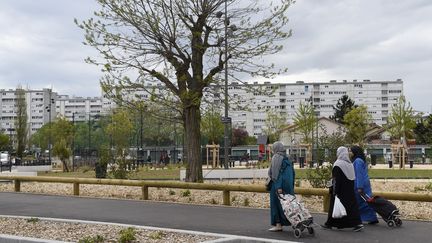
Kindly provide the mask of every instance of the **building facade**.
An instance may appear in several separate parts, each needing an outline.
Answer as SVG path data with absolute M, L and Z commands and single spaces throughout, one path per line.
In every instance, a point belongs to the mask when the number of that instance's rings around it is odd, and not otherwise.
M 67 95 L 59 95 L 56 101 L 56 110 L 58 114 L 62 116 L 71 121 L 75 121 L 79 122 L 85 121 L 89 119 L 96 119 L 104 112 L 103 105 L 103 99 L 100 97 L 70 97 Z
M 276 112 L 285 117 L 287 124 L 292 124 L 297 110 L 301 103 L 312 103 L 315 109 L 317 117 L 328 117 L 334 114 L 333 107 L 343 95 L 347 95 L 354 101 L 356 105 L 365 105 L 368 109 L 369 114 L 372 116 L 372 122 L 381 125 L 386 124 L 387 119 L 391 112 L 391 107 L 395 104 L 400 95 L 403 95 L 403 82 L 400 78 L 394 81 L 388 81 L 354 80 L 350 81 L 344 80 L 340 81 L 332 80 L 328 82 L 310 82 L 298 81 L 294 83 L 273 83 L 267 82 L 260 84 L 256 82 L 252 84 L 243 84 L 233 83 L 229 85 L 228 91 L 231 102 L 230 103 L 229 115 L 232 119 L 233 126 L 246 129 L 250 135 L 258 136 L 263 134 L 268 110 Z M 214 89 L 218 90 L 212 103 L 223 108 L 223 87 L 215 85 Z
M 27 107 L 26 106 L 28 121 L 28 132 L 30 136 L 45 124 L 54 119 L 57 115 L 55 104 L 57 97 L 57 93 L 52 91 L 51 89 L 33 90 L 29 89 L 24 89 L 25 93 L 25 99 Z M 3 88 L 0 92 L 0 127 L 4 132 L 12 137 L 16 134 L 15 127 L 17 116 L 17 103 L 18 95 L 16 89 L 3 90 Z

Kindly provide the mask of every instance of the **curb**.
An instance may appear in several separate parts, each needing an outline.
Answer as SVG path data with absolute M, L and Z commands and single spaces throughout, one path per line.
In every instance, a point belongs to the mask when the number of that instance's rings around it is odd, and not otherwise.
M 0 234 L 0 242 L 5 243 L 69 243 L 65 241 L 61 241 L 42 239 L 34 238 L 18 236 L 10 235 Z

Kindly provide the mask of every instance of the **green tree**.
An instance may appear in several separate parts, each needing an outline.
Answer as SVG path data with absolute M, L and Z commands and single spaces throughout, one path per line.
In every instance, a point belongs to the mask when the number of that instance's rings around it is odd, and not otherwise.
M 17 157 L 21 158 L 23 157 L 23 153 L 26 147 L 28 136 L 28 127 L 27 123 L 28 119 L 27 112 L 27 104 L 25 99 L 26 91 L 20 86 L 18 86 L 16 90 L 17 96 L 16 113 L 17 115 L 15 123 L 17 143 L 16 152 L 17 153 Z
M 85 32 L 85 44 L 92 46 L 103 56 L 103 61 L 88 59 L 90 63 L 102 66 L 105 74 L 101 84 L 105 87 L 124 87 L 136 89 L 149 90 L 144 82 L 156 80 L 164 85 L 165 91 L 171 94 L 179 108 L 185 133 L 186 149 L 188 161 L 186 180 L 196 182 L 202 181 L 202 169 L 200 157 L 200 129 L 201 119 L 200 108 L 204 90 L 211 85 L 220 82 L 220 75 L 229 60 L 231 73 L 242 72 L 254 76 L 270 77 L 281 71 L 273 72 L 274 64 L 258 61 L 254 59 L 279 52 L 283 48 L 276 43 L 291 36 L 287 26 L 287 10 L 293 1 L 289 0 L 263 2 L 252 0 L 248 2 L 238 0 L 230 1 L 229 16 L 229 21 L 222 18 L 226 1 L 215 0 L 201 1 L 171 0 L 98 0 L 102 10 L 95 12 L 96 17 L 78 24 Z M 236 32 L 227 38 L 220 37 L 224 34 L 224 23 L 229 24 L 229 30 Z M 162 94 L 151 100 L 157 103 L 166 100 Z M 226 53 L 223 46 L 228 46 Z M 253 16 L 261 16 L 258 18 L 250 18 Z
M 285 127 L 286 123 L 287 125 L 286 118 L 282 115 L 276 110 L 274 109 L 270 109 L 266 111 L 267 118 L 266 116 L 264 132 L 269 138 L 271 144 L 272 143 L 279 140 L 280 131 L 284 125 Z
M 201 121 L 201 131 L 203 135 L 207 138 L 210 144 L 219 144 L 219 142 L 223 139 L 224 133 L 224 125 L 221 120 L 221 116 L 219 111 L 214 106 L 210 106 L 204 113 L 202 118 Z
M 42 151 L 45 151 L 48 147 L 48 140 L 50 128 L 50 126 L 47 122 L 47 124 L 45 124 L 32 135 L 30 139 L 30 143 L 31 145 L 35 145 L 36 147 L 41 148 Z
M 53 155 L 59 157 L 59 158 L 63 165 L 63 172 L 69 172 L 68 163 L 69 158 L 71 154 L 71 152 L 70 148 L 67 143 L 65 139 L 61 138 L 61 139 L 55 142 L 53 148 Z
M 122 179 L 126 178 L 126 169 L 128 165 L 128 161 L 126 159 L 129 153 L 130 138 L 132 134 L 133 125 L 129 113 L 126 109 L 117 109 L 112 116 L 112 123 L 107 126 L 106 131 L 111 137 L 115 146 L 115 150 L 113 156 L 114 161 L 118 166 L 112 169 L 115 178 Z
M 430 115 L 424 119 L 420 119 L 416 124 L 416 126 L 414 130 L 416 141 L 417 144 L 432 144 L 432 115 Z
M 415 119 L 414 112 L 409 102 L 407 102 L 404 96 L 400 96 L 397 103 L 392 107 L 392 111 L 388 119 L 386 127 L 389 132 L 394 139 L 408 138 L 413 136 L 413 130 L 416 125 Z
M 312 144 L 313 142 L 313 132 L 317 125 L 317 119 L 315 115 L 314 109 L 311 104 L 307 103 L 305 104 L 300 102 L 300 106 L 296 112 L 294 119 L 294 124 L 297 126 L 297 130 L 301 133 L 303 137 L 303 141 L 301 142 L 308 144 Z
M 2 132 L 0 132 L 0 149 L 1 151 L 5 151 L 8 150 L 9 146 L 9 142 L 10 142 L 9 138 L 10 137 Z
M 344 117 L 345 126 L 347 129 L 347 134 L 348 142 L 352 144 L 360 144 L 362 147 L 367 130 L 372 118 L 368 112 L 367 107 L 362 105 L 353 109 L 347 113 Z
M 348 112 L 357 107 L 355 104 L 355 102 L 350 99 L 348 95 L 343 95 L 337 102 L 336 106 L 332 107 L 335 111 L 334 115 L 329 118 L 339 123 L 345 124 L 344 123 L 344 117 Z

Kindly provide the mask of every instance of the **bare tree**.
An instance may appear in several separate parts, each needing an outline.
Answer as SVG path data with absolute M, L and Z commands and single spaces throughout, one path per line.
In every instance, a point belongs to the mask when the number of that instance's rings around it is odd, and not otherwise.
M 100 83 L 105 87 L 141 89 L 151 93 L 146 83 L 152 81 L 161 83 L 174 100 L 186 133 L 186 149 L 188 161 L 186 180 L 195 182 L 202 181 L 202 168 L 200 158 L 200 108 L 204 89 L 220 80 L 220 75 L 229 59 L 231 74 L 240 72 L 255 76 L 271 77 L 284 70 L 274 70 L 274 65 L 261 59 L 263 56 L 279 52 L 283 47 L 276 43 L 287 38 L 292 34 L 287 28 L 288 19 L 286 15 L 288 7 L 292 4 L 293 0 L 271 0 L 267 1 L 251 0 L 128 0 L 97 0 L 102 9 L 94 14 L 97 16 L 81 23 L 76 22 L 85 32 L 85 43 L 97 49 L 103 59 L 86 59 L 91 63 L 100 65 L 106 74 Z M 172 100 L 158 94 L 152 101 L 168 105 Z M 225 14 L 225 4 L 228 4 L 229 11 Z M 224 38 L 225 32 L 229 38 Z

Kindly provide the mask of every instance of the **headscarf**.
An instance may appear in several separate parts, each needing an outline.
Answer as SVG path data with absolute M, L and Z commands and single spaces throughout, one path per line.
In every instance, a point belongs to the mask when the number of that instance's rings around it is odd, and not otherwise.
M 269 177 L 274 181 L 276 181 L 278 178 L 280 169 L 281 169 L 282 162 L 285 156 L 285 148 L 283 143 L 279 141 L 277 142 L 275 142 L 272 147 L 273 151 L 274 154 L 272 158 L 271 165 L 268 172 Z
M 334 166 L 336 166 L 340 168 L 348 179 L 350 180 L 354 180 L 355 178 L 355 174 L 354 167 L 350 160 L 349 155 L 348 149 L 345 147 L 342 146 L 337 149 L 337 159 L 334 164 Z
M 366 159 L 363 149 L 359 146 L 356 145 L 351 147 L 351 151 L 353 154 L 353 156 L 352 161 L 353 161 L 358 158 L 362 159 L 365 163 L 366 161 Z

